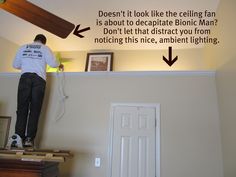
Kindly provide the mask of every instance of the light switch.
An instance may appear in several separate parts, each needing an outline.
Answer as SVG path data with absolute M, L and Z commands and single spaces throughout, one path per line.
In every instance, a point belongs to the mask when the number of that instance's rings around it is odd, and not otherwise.
M 95 159 L 95 167 L 100 167 L 101 163 L 101 159 L 97 157 Z

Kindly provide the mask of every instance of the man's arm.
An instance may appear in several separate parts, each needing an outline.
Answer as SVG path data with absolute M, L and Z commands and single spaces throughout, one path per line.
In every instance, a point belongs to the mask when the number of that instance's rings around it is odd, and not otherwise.
M 60 62 L 56 59 L 53 53 L 50 48 L 49 49 L 46 45 L 44 49 L 44 55 L 46 56 L 44 56 L 46 60 L 46 63 L 51 67 L 55 68 L 60 66 Z
M 54 68 L 58 67 L 60 71 L 64 71 L 64 65 L 57 60 L 50 48 L 46 47 L 49 49 L 48 50 L 47 49 L 45 54 L 46 54 L 45 58 L 46 56 L 46 61 L 48 65 Z

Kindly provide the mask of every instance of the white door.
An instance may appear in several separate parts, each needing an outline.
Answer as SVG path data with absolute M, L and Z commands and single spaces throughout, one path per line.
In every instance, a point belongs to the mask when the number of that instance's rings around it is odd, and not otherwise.
M 156 174 L 157 161 L 156 150 L 158 149 L 156 145 L 156 119 L 157 111 L 156 107 L 152 106 L 146 106 L 114 105 L 112 111 L 112 135 L 111 142 L 112 146 L 111 163 L 111 177 L 151 177 L 160 176 Z

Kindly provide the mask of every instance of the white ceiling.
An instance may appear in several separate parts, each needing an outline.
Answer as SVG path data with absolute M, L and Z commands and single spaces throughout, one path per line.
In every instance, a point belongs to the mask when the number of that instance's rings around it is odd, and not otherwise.
M 94 38 L 98 34 L 99 30 L 96 26 L 96 20 L 98 17 L 98 11 L 101 10 L 111 11 L 130 10 L 156 10 L 160 11 L 167 10 L 175 11 L 188 10 L 202 11 L 207 10 L 216 11 L 220 0 L 144 0 L 146 1 L 140 0 L 97 0 L 67 0 L 69 1 L 61 0 L 31 0 L 29 1 L 60 17 L 76 25 L 81 24 L 81 28 L 91 27 L 91 30 L 84 32 L 85 38 L 79 38 L 71 33 L 66 39 L 62 39 L 44 30 L 5 11 L 0 8 L 0 25 L 1 23 L 0 37 L 4 38 L 13 42 L 20 45 L 32 41 L 34 37 L 37 33 L 43 33 L 47 35 L 48 39 L 48 44 L 53 50 L 60 51 L 85 50 L 100 49 L 107 48 L 110 46 L 94 44 Z M 132 44 L 130 48 L 133 48 Z M 117 46 L 116 49 L 120 49 Z

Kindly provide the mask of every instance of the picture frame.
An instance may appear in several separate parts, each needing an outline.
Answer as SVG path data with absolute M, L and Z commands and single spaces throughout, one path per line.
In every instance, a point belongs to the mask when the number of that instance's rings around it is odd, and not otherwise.
M 4 148 L 6 146 L 9 134 L 11 119 L 11 117 L 5 116 L 0 116 L 0 148 Z
M 112 71 L 113 67 L 113 53 L 111 52 L 105 52 L 101 53 L 87 53 L 87 57 L 85 69 L 86 72 L 99 71 Z

